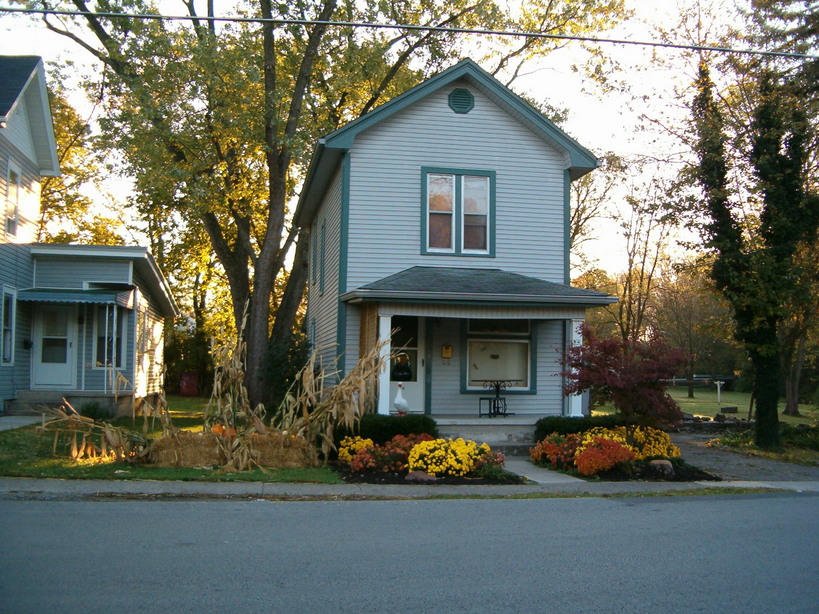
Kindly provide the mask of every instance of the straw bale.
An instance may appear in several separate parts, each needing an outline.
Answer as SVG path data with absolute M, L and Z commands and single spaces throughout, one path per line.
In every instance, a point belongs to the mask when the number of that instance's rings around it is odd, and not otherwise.
M 224 449 L 233 450 L 232 439 L 218 436 L 211 432 L 193 433 L 182 431 L 156 441 L 151 447 L 150 462 L 160 466 L 181 467 L 223 466 L 228 462 Z M 256 433 L 243 437 L 250 451 L 250 456 L 256 464 L 271 468 L 297 468 L 310 466 L 309 445 L 303 438 L 284 435 L 276 430 L 263 434 Z
M 163 437 L 152 444 L 150 454 L 150 462 L 159 466 L 174 467 L 187 467 L 220 466 L 225 463 L 225 457 L 219 446 L 216 436 L 212 433 L 194 433 L 181 431 L 172 435 Z
M 298 468 L 310 466 L 310 456 L 307 442 L 304 438 L 285 435 L 277 431 L 271 431 L 265 434 L 254 434 L 249 439 L 249 445 L 254 454 L 254 458 L 260 466 L 272 468 Z

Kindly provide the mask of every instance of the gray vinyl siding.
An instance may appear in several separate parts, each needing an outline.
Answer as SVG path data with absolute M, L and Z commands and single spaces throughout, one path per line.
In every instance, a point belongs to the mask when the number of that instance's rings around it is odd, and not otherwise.
M 28 103 L 25 95 L 18 103 L 14 110 L 8 119 L 5 131 L 8 139 L 22 153 L 30 160 L 36 159 L 36 154 L 29 120 L 28 107 Z
M 42 288 L 79 289 L 84 288 L 85 283 L 120 283 L 127 284 L 132 283 L 130 261 L 98 258 L 67 258 L 40 256 L 36 257 L 35 286 Z
M 0 135 L 0 218 L 3 223 L 0 227 L 0 242 L 26 243 L 36 241 L 37 229 L 40 202 L 40 179 L 36 164 L 6 139 Z M 5 221 L 8 173 L 10 165 L 19 170 L 21 179 L 18 207 L 18 223 L 17 232 L 13 235 L 5 235 Z
M 562 155 L 512 118 L 474 88 L 475 108 L 468 114 L 456 114 L 448 107 L 447 94 L 459 84 L 452 84 L 359 135 L 352 150 L 350 199 L 349 263 L 346 291 L 415 265 L 498 268 L 560 283 L 564 283 L 564 165 Z M 496 172 L 495 229 L 495 257 L 440 255 L 421 255 L 421 228 L 424 221 L 421 199 L 422 167 L 441 167 L 464 170 Z
M 308 306 L 307 319 L 308 323 L 315 322 L 315 331 L 314 348 L 319 352 L 321 364 L 327 368 L 331 368 L 340 350 L 338 346 L 339 290 L 341 226 L 342 175 L 340 171 L 335 177 L 328 190 L 323 203 L 317 214 L 311 230 L 311 247 L 315 246 L 314 254 L 310 259 L 310 283 L 308 289 Z
M 164 366 L 164 318 L 158 308 L 158 302 L 148 289 L 150 287 L 146 280 L 139 274 L 134 274 L 134 282 L 140 290 L 140 301 L 137 311 L 146 311 L 148 323 L 144 344 L 140 344 L 140 334 L 137 330 L 136 325 L 140 319 L 138 313 L 134 314 L 135 327 L 130 331 L 131 341 L 134 345 L 134 353 L 135 361 L 139 362 L 145 366 L 145 389 L 147 395 L 158 393 L 164 388 L 163 372 Z M 132 369 L 134 376 L 134 386 L 138 387 L 136 372 Z M 142 355 L 143 347 L 147 356 Z
M 30 384 L 30 350 L 24 347 L 24 340 L 31 338 L 31 315 L 28 305 L 17 301 L 15 310 L 14 361 L 12 365 L 0 365 L 0 401 L 15 399 L 17 390 L 28 389 Z M 4 289 L 17 291 L 30 287 L 32 283 L 33 270 L 28 246 L 8 243 L 0 243 L 0 298 Z

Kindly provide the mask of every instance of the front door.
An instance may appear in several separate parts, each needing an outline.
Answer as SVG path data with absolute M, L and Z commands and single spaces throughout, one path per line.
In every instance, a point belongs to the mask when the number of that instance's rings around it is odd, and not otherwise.
M 395 400 L 398 395 L 398 383 L 402 383 L 401 396 L 407 401 L 408 411 L 415 412 L 425 412 L 425 358 L 423 340 L 423 319 L 415 316 L 393 316 L 391 323 L 394 332 L 391 341 L 392 350 L 399 353 L 397 358 L 392 361 L 390 376 L 390 411 L 396 411 Z
M 76 388 L 76 361 L 77 315 L 75 306 L 55 305 L 47 306 L 38 306 L 34 313 L 33 334 L 32 383 L 34 387 L 45 388 Z

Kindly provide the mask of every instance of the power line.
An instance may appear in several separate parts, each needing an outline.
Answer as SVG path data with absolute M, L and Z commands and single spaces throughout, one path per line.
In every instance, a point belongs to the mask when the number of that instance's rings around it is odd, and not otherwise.
M 527 38 L 536 38 L 588 42 L 600 44 L 613 44 L 721 53 L 779 57 L 791 59 L 819 59 L 819 55 L 803 53 L 761 50 L 755 49 L 738 49 L 726 47 L 606 38 L 531 32 L 405 24 L 389 24 L 370 22 L 356 22 L 333 20 L 288 19 L 253 17 L 228 17 L 185 15 L 168 15 L 112 12 L 84 11 L 6 7 L 0 7 L 0 13 L 14 13 L 80 17 L 111 18 L 125 18 L 164 21 L 190 21 L 271 24 L 278 26 L 292 25 L 340 27 L 375 29 L 402 30 Z

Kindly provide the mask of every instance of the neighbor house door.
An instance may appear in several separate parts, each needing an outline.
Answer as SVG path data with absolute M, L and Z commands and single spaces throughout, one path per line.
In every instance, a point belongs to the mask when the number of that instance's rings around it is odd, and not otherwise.
M 72 305 L 41 305 L 34 311 L 33 334 L 32 385 L 41 388 L 76 388 L 77 328 L 77 314 L 76 307 Z
M 398 382 L 403 384 L 402 395 L 408 403 L 409 411 L 416 412 L 425 412 L 425 356 L 422 331 L 424 319 L 413 316 L 393 316 L 391 325 L 394 332 L 391 341 L 392 352 L 399 352 L 398 358 L 392 361 L 390 376 L 390 410 L 395 411 L 394 401 L 398 393 Z

